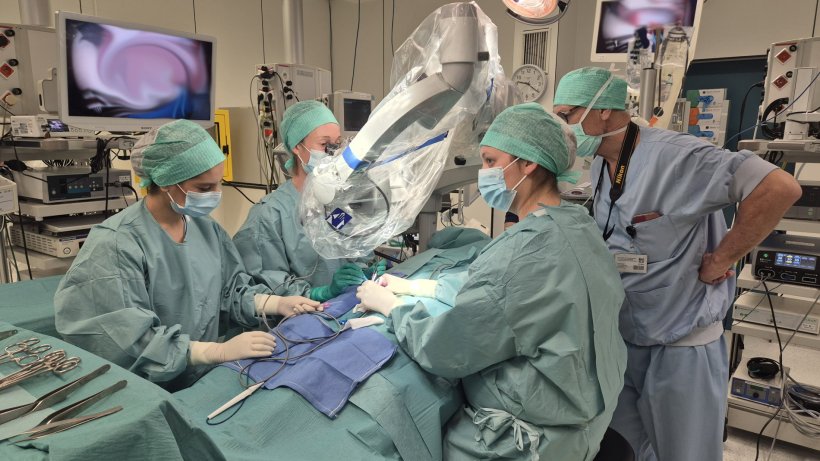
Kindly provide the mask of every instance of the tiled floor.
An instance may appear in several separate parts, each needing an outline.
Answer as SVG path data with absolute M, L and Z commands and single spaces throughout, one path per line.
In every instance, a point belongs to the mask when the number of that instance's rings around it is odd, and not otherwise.
M 724 445 L 724 461 L 753 461 L 755 457 L 757 435 L 748 432 L 733 428 L 729 428 L 729 436 L 727 441 Z M 784 442 L 777 441 L 774 450 L 769 461 L 816 461 L 820 460 L 820 452 Z M 759 461 L 766 461 L 769 454 L 769 449 L 771 445 L 771 439 L 767 437 L 762 437 L 760 444 L 760 452 Z

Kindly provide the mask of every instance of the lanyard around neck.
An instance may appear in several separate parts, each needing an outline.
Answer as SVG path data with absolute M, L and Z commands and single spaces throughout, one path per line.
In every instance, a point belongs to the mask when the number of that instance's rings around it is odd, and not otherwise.
M 606 223 L 604 227 L 603 235 L 604 241 L 608 240 L 614 231 L 615 226 L 609 227 L 612 212 L 614 205 L 622 195 L 624 188 L 631 158 L 637 145 L 637 139 L 639 131 L 638 126 L 631 121 L 627 128 L 626 134 L 623 142 L 620 151 L 611 188 L 609 193 L 610 199 L 610 203 Z M 604 159 L 601 169 L 598 182 L 595 193 L 596 197 L 600 189 L 608 163 Z

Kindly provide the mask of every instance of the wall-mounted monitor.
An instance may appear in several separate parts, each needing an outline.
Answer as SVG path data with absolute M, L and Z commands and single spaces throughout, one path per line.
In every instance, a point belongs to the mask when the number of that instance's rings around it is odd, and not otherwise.
M 633 37 L 635 30 L 644 26 L 650 28 L 679 25 L 685 29 L 690 41 L 690 51 L 695 47 L 703 0 L 596 0 L 596 11 L 593 28 L 593 35 L 591 55 L 591 62 L 626 62 L 628 43 Z
M 346 91 L 337 91 L 329 96 L 328 105 L 333 112 L 340 125 L 343 137 L 352 137 L 362 128 L 367 121 L 373 109 L 374 103 L 374 99 L 371 94 L 358 92 Z
M 135 132 L 144 131 L 176 119 L 188 119 L 210 128 L 214 115 L 215 41 L 213 37 L 161 29 L 61 11 L 57 17 L 59 100 L 59 116 L 68 125 L 97 130 Z

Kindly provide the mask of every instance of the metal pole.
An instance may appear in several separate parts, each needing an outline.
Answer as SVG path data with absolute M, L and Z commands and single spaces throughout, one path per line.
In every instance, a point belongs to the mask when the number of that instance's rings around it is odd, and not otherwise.
M 47 27 L 54 27 L 54 18 L 50 0 L 18 0 L 21 23 L 25 25 L 31 25 Z
M 283 28 L 285 44 L 285 58 L 287 63 L 296 64 L 304 64 L 304 32 L 303 9 L 301 0 L 283 0 Z
M 639 102 L 639 115 L 648 122 L 653 115 L 653 111 L 655 104 L 655 94 L 657 90 L 657 70 L 653 67 L 642 69 L 641 76 L 641 82 Z

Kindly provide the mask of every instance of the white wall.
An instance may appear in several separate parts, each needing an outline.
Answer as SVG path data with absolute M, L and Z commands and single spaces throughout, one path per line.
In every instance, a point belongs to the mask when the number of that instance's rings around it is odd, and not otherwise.
M 282 0 L 52 0 L 52 8 L 67 10 L 184 31 L 208 34 L 217 37 L 216 103 L 218 107 L 246 108 L 233 122 L 234 164 L 237 180 L 256 182 L 258 178 L 253 121 L 249 107 L 249 83 L 255 64 L 283 62 Z M 814 27 L 820 34 L 820 23 L 815 27 L 815 9 L 820 0 L 709 0 L 705 4 L 696 57 L 701 58 L 762 54 L 772 41 L 810 35 Z M 397 48 L 428 14 L 451 0 L 362 0 L 354 90 L 372 93 L 379 99 L 389 90 L 389 78 L 392 59 L 390 42 L 392 9 L 395 1 L 394 44 Z M 589 61 L 595 0 L 576 0 L 560 23 L 555 81 L 572 69 L 593 64 Z M 359 0 L 331 0 L 333 23 L 333 89 L 350 89 L 350 84 Z M 330 30 L 327 0 L 303 0 L 305 27 L 305 63 L 331 69 Z M 477 0 L 479 5 L 498 27 L 502 63 L 508 76 L 512 70 L 515 22 L 505 14 L 501 0 Z M 244 219 L 249 205 L 237 192 L 227 189 L 224 203 L 214 215 L 230 233 L 236 230 Z M 19 22 L 18 0 L 0 0 L 0 22 Z M 487 209 L 476 210 L 467 217 L 477 217 L 488 225 Z M 772 10 L 775 2 L 780 16 L 773 27 Z M 245 191 L 255 199 L 261 195 L 256 191 Z

